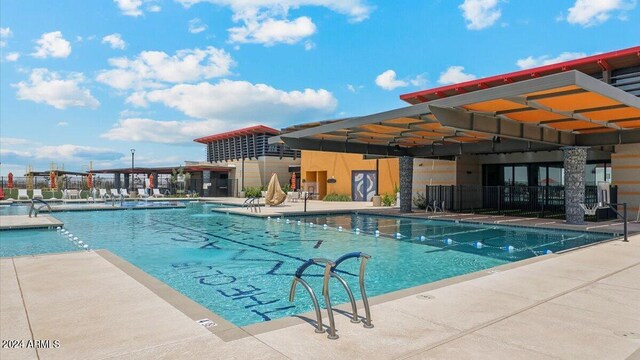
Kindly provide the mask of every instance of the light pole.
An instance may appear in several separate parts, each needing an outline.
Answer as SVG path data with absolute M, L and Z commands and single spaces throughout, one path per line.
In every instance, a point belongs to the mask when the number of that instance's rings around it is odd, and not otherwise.
M 131 149 L 131 173 L 130 178 L 131 186 L 131 190 L 132 194 L 134 190 L 134 182 L 133 178 L 134 174 L 134 165 L 135 149 Z

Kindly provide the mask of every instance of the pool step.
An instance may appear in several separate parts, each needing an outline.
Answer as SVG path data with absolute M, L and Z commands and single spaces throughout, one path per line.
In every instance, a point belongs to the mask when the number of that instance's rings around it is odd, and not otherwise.
M 2 215 L 0 218 L 0 230 L 32 229 L 40 229 L 45 228 L 54 229 L 59 226 L 64 226 L 63 222 L 49 215 L 41 215 L 37 217 L 30 217 L 27 215 Z

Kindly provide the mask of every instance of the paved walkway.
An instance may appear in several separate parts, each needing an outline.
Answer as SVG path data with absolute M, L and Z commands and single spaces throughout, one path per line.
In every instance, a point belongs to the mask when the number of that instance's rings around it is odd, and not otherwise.
M 0 230 L 18 229 L 39 228 L 54 228 L 59 226 L 63 226 L 63 223 L 57 219 L 51 216 L 45 215 L 40 215 L 36 217 L 30 217 L 27 215 L 2 215 L 0 218 Z
M 554 254 L 485 272 L 480 277 L 382 302 L 376 299 L 372 311 L 375 328 L 366 330 L 359 324 L 351 324 L 346 316 L 335 314 L 339 340 L 328 340 L 325 334 L 314 334 L 313 327 L 294 318 L 294 325 L 281 326 L 292 318 L 239 329 L 245 334 L 227 342 L 206 329 L 165 300 L 97 253 L 91 252 L 0 259 L 0 338 L 5 339 L 57 339 L 61 347 L 53 349 L 0 349 L 0 359 L 92 358 L 163 359 L 202 358 L 223 359 L 407 359 L 488 359 L 624 359 L 631 356 L 640 357 L 640 234 L 625 243 L 617 240 L 558 255 Z

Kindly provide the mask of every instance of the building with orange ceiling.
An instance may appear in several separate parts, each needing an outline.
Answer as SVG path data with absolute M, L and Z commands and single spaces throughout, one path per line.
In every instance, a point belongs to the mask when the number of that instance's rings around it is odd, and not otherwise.
M 452 211 L 482 211 L 531 216 L 561 216 L 571 223 L 581 223 L 586 215 L 582 205 L 590 206 L 600 201 L 612 203 L 627 203 L 630 218 L 636 219 L 640 201 L 640 46 L 569 61 L 401 95 L 410 106 L 358 117 L 291 127 L 268 141 L 273 144 L 283 143 L 294 149 L 303 150 L 302 177 L 306 177 L 304 150 L 344 153 L 397 159 L 402 211 L 411 211 L 411 199 L 419 192 L 425 193 L 429 202 Z M 324 182 L 324 171 L 316 165 L 308 171 Z M 595 218 L 611 217 L 611 211 L 601 208 Z M 610 192 L 602 192 L 609 183 L 612 187 Z M 316 164 L 324 161 L 316 158 Z

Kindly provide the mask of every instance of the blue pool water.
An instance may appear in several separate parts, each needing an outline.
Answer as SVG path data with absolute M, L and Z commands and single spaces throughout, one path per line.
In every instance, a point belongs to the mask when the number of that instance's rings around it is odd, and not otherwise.
M 288 225 L 285 220 L 263 219 L 212 212 L 210 206 L 191 204 L 182 209 L 123 211 L 60 212 L 54 215 L 66 224 L 65 228 L 94 249 L 106 249 L 123 258 L 235 324 L 241 326 L 309 311 L 313 309 L 307 295 L 300 290 L 294 303 L 289 303 L 287 296 L 295 270 L 307 259 L 315 257 L 334 259 L 347 252 L 360 251 L 370 254 L 372 258 L 367 264 L 366 283 L 368 295 L 374 296 L 492 267 L 543 254 L 547 249 L 554 252 L 610 238 L 610 235 L 579 232 L 568 232 L 500 226 L 477 225 L 444 221 L 352 215 L 293 217 Z M 76 246 L 54 230 L 17 230 L 0 232 L 0 257 L 78 250 Z M 344 275 L 359 298 L 357 279 L 359 261 L 349 260 L 341 265 Z M 318 266 L 309 269 L 308 281 L 319 294 L 322 269 Z M 346 294 L 335 281 L 332 285 L 332 299 L 337 303 L 347 302 Z M 383 233 L 379 238 L 373 235 L 376 229 Z M 362 229 L 359 235 L 354 232 L 356 228 Z M 482 248 L 473 245 L 481 241 Z

